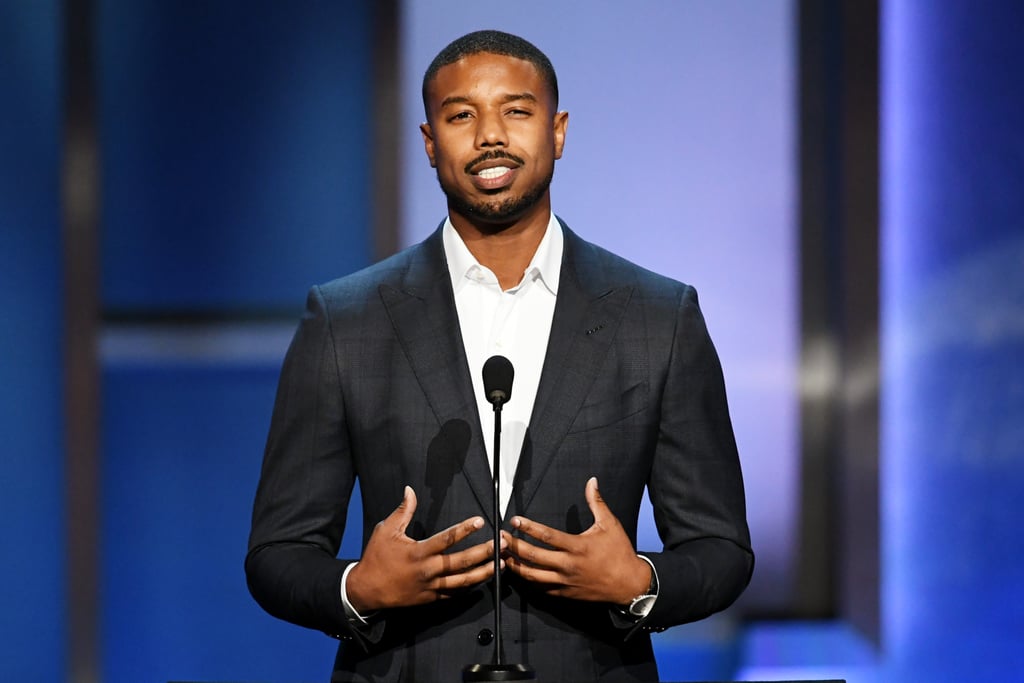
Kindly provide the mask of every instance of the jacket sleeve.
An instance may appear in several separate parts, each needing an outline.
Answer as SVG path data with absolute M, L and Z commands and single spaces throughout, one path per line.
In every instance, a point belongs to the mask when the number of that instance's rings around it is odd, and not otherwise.
M 728 410 L 722 369 L 698 304 L 695 289 L 685 286 L 680 297 L 661 404 L 658 437 L 648 488 L 654 511 L 655 522 L 663 545 L 662 552 L 644 553 L 655 566 L 660 583 L 658 597 L 642 626 L 655 630 L 700 619 L 730 606 L 750 582 L 754 560 L 746 519 L 744 491 L 739 459 Z
M 355 560 L 337 560 L 355 475 L 345 424 L 345 409 L 338 366 L 327 309 L 319 288 L 314 287 L 308 295 L 306 312 L 291 343 L 282 368 L 254 507 L 245 568 L 249 590 L 257 602 L 273 616 L 338 637 L 358 634 L 348 623 L 341 598 L 340 583 L 345 567 Z

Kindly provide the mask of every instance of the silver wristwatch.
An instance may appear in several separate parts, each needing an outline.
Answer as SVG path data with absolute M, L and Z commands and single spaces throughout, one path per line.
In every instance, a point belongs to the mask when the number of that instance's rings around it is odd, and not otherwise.
M 651 568 L 651 579 L 647 592 L 634 598 L 630 603 L 626 611 L 630 615 L 637 618 L 642 618 L 647 616 L 651 610 L 657 597 L 658 585 L 657 575 L 652 563 Z M 651 562 L 645 558 L 641 558 L 649 563 Z

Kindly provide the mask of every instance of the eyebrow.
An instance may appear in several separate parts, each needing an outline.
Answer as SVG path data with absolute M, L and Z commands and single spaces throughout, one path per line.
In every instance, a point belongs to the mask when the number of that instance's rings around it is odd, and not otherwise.
M 503 105 L 511 102 L 523 100 L 533 102 L 537 102 L 538 98 L 531 93 L 527 92 L 521 93 L 510 93 L 506 95 L 500 100 Z M 451 96 L 446 98 L 442 101 L 440 106 L 442 109 L 448 106 L 456 104 L 471 104 L 472 100 L 468 97 L 464 96 Z

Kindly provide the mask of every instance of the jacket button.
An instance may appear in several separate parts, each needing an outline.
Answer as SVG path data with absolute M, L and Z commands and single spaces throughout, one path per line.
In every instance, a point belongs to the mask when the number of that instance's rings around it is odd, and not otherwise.
M 494 639 L 494 633 L 489 629 L 485 628 L 480 630 L 476 637 L 478 644 L 485 646 L 490 644 Z

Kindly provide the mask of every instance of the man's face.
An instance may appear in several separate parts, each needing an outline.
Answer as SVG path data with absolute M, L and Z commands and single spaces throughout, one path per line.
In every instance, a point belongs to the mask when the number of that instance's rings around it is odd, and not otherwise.
M 480 53 L 441 68 L 428 86 L 427 107 L 428 122 L 421 126 L 427 154 L 447 198 L 450 211 L 478 225 L 507 226 L 534 211 L 550 212 L 548 190 L 556 159 L 561 157 L 568 117 L 565 112 L 556 113 L 553 97 L 545 81 L 530 62 L 507 56 Z

